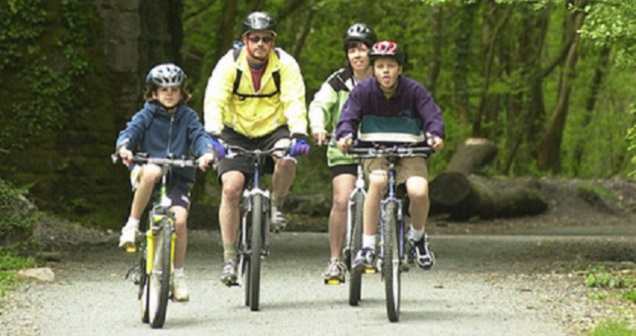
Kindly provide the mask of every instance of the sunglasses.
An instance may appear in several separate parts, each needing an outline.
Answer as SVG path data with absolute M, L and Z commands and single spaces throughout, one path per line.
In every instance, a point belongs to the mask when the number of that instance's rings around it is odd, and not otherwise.
M 265 36 L 251 35 L 253 36 L 248 36 L 248 40 L 252 42 L 253 43 L 257 43 L 262 40 L 264 43 L 268 43 L 272 41 L 275 38 L 272 36 Z

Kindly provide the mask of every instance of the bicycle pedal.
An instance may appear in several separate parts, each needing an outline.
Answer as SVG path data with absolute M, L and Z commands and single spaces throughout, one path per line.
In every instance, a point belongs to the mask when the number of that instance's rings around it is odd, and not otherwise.
M 378 270 L 376 268 L 372 267 L 366 267 L 363 271 L 364 274 L 374 274 L 378 272 Z
M 125 249 L 126 253 L 136 253 L 137 251 L 137 250 L 136 246 L 126 246 Z

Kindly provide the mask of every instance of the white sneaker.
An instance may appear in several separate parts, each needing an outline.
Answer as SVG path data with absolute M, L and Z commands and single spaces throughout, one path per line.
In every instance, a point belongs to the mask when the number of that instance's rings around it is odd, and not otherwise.
M 136 238 L 139 233 L 138 227 L 134 225 L 130 224 L 126 224 L 122 229 L 119 241 L 119 247 L 121 248 L 130 247 L 134 247 L 135 245 Z
M 187 285 L 185 281 L 185 274 L 174 274 L 172 281 L 172 288 L 173 300 L 179 302 L 185 302 L 189 301 L 189 293 Z
M 271 231 L 272 231 L 276 233 L 283 231 L 286 227 L 287 223 L 283 213 L 281 212 L 277 206 L 272 205 L 271 208 Z

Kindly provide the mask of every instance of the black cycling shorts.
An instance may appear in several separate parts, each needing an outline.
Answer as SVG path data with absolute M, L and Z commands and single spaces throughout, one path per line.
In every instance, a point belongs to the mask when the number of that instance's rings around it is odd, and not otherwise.
M 238 133 L 232 129 L 227 127 L 224 128 L 221 135 L 223 140 L 228 145 L 233 145 L 242 147 L 249 150 L 257 149 L 266 150 L 272 148 L 279 140 L 290 138 L 289 128 L 285 125 L 278 128 L 271 133 L 262 137 L 250 138 Z M 219 178 L 219 182 L 221 182 L 221 177 L 225 172 L 232 171 L 240 171 L 245 175 L 246 180 L 250 180 L 253 174 L 254 166 L 253 158 L 238 155 L 232 158 L 224 158 L 219 162 L 217 170 Z M 264 174 L 272 174 L 274 169 L 274 162 L 272 158 L 268 157 L 261 166 L 261 169 Z
M 329 167 L 331 174 L 332 181 L 335 177 L 336 177 L 340 175 L 345 174 L 356 176 L 357 174 L 357 164 L 346 164 L 342 165 L 337 165 Z

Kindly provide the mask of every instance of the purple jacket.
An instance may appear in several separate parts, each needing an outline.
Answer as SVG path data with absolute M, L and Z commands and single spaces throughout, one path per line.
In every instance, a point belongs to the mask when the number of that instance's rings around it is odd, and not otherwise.
M 390 139 L 399 142 L 411 142 L 409 141 L 400 141 L 403 136 L 411 138 L 422 135 L 427 132 L 445 139 L 443 116 L 440 109 L 424 86 L 411 78 L 400 75 L 396 92 L 388 100 L 381 90 L 378 81 L 373 77 L 363 80 L 355 86 L 343 107 L 336 129 L 336 138 L 339 139 L 349 134 L 353 134 L 354 138 L 362 138 L 371 134 L 383 134 Z M 360 125 L 360 134 L 357 133 Z

